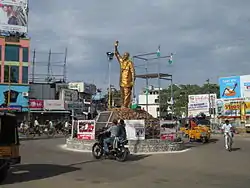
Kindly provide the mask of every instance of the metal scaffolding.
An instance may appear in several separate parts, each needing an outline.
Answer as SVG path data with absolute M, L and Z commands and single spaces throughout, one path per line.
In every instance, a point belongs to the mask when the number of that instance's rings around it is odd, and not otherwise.
M 52 52 L 51 48 L 48 52 L 36 51 L 34 48 L 34 50 L 30 52 L 32 59 L 32 60 L 30 68 L 31 71 L 29 75 L 29 82 L 31 83 L 35 83 L 39 82 L 40 83 L 48 83 L 55 82 L 59 81 L 66 82 L 67 76 L 66 78 L 67 70 L 67 49 L 66 47 L 65 52 Z
M 160 70 L 160 59 L 171 59 L 173 54 L 166 56 L 159 56 L 158 52 L 152 52 L 150 53 L 141 54 L 133 56 L 133 63 L 135 60 L 136 59 L 144 61 L 145 64 L 143 65 L 145 68 L 145 74 L 136 75 L 136 79 L 137 78 L 145 79 L 146 83 L 146 88 L 148 91 L 149 85 L 149 79 L 156 79 L 158 80 L 159 106 L 159 117 L 161 117 L 161 80 L 163 80 L 170 81 L 171 83 L 170 88 L 171 86 L 171 107 L 173 112 L 173 76 L 169 74 L 161 73 Z M 149 73 L 148 70 L 148 65 L 150 61 L 152 61 L 153 60 L 158 60 L 157 66 L 158 64 L 158 69 L 157 73 Z M 146 110 L 148 113 L 148 95 L 146 95 Z M 160 47 L 159 45 L 159 49 L 160 51 Z M 156 55 L 158 57 L 155 57 Z M 154 57 L 152 57 L 153 55 Z M 135 67 L 137 67 L 136 65 Z

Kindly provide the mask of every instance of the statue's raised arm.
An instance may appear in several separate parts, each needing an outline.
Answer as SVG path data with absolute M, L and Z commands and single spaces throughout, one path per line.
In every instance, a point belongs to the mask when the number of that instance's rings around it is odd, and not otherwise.
M 122 58 L 118 50 L 119 41 L 116 41 L 115 44 L 115 55 L 119 63 L 121 63 L 122 59 Z

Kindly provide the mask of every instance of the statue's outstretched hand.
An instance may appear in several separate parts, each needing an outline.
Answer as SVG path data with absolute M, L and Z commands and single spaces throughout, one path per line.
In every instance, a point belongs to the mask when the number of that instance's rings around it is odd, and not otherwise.
M 118 47 L 119 43 L 119 41 L 116 41 L 115 43 L 115 47 Z

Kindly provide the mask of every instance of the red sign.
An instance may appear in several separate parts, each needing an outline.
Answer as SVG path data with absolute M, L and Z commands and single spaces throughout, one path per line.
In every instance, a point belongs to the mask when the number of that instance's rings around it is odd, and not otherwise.
M 78 120 L 77 137 L 79 139 L 90 140 L 94 140 L 95 138 L 95 121 L 93 120 Z
M 29 108 L 38 109 L 43 109 L 44 105 L 44 101 L 43 100 L 31 99 L 30 98 L 29 103 L 30 103 Z

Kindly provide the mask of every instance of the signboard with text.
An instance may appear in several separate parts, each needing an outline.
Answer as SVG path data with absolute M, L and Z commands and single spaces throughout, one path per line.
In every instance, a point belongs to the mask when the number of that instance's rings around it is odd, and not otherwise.
M 34 99 L 30 99 L 29 102 L 29 108 L 34 109 L 43 109 L 44 107 L 44 101 L 42 100 Z
M 127 126 L 125 126 L 127 134 L 127 139 L 130 140 L 145 140 L 145 120 L 125 120 L 125 125 Z
M 95 138 L 95 120 L 78 120 L 77 123 L 77 138 L 83 140 L 94 140 Z
M 64 101 L 60 100 L 44 100 L 44 109 L 49 110 L 65 110 L 64 105 Z

